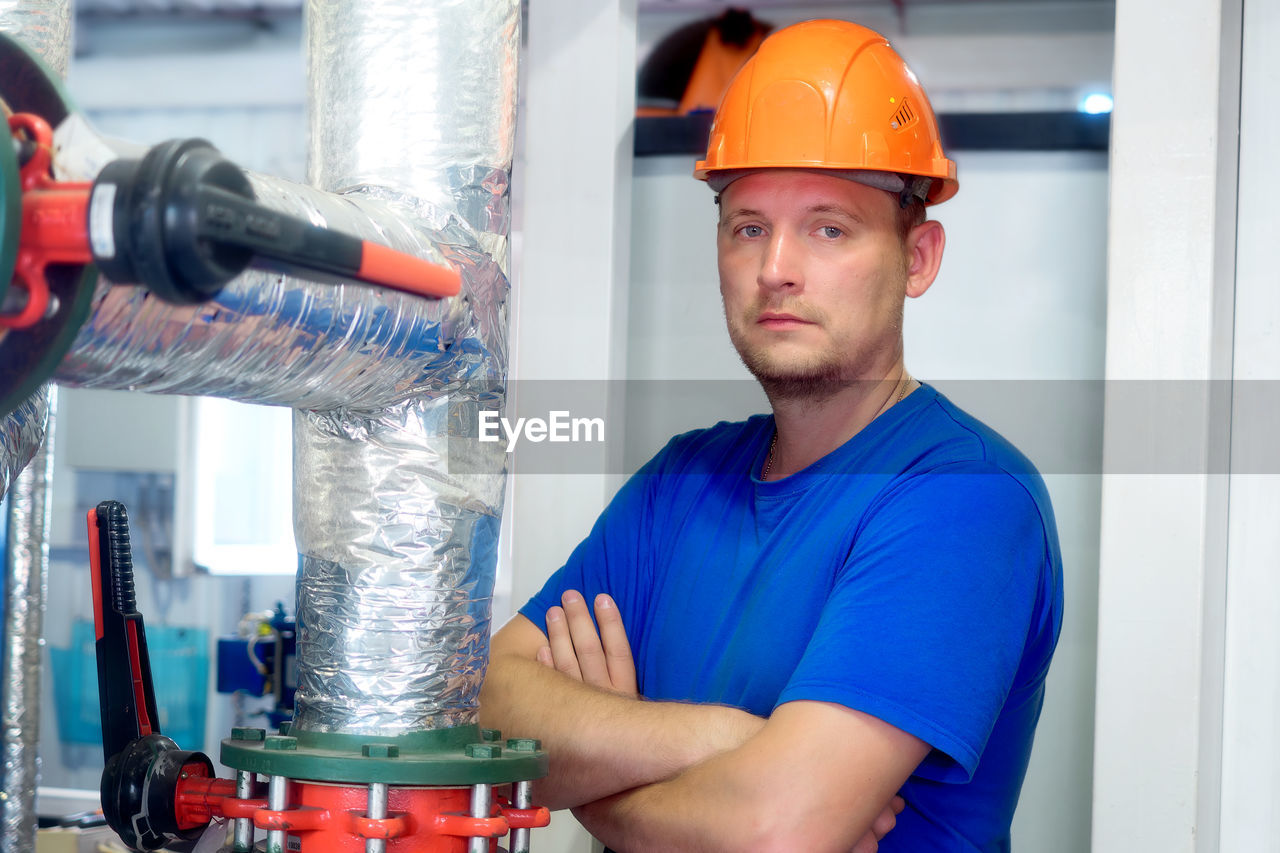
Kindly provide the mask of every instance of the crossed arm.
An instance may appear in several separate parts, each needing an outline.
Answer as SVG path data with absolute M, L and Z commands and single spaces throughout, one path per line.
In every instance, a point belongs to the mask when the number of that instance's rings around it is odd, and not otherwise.
M 619 613 L 607 595 L 594 603 L 599 634 L 580 595 L 566 592 L 563 608 L 548 611 L 548 635 L 519 615 L 494 637 L 489 673 L 480 698 L 483 724 L 541 738 L 551 757 L 550 776 L 538 789 L 539 800 L 554 807 L 570 807 L 598 839 L 619 850 L 794 850 L 873 851 L 902 806 L 894 794 L 928 752 L 927 744 L 873 717 L 835 704 L 804 701 L 783 704 L 767 720 L 724 706 L 647 701 L 637 696 L 634 667 Z

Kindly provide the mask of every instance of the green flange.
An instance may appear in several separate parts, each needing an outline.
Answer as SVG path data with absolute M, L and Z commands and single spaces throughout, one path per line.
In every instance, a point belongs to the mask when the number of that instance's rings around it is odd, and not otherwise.
M 500 733 L 468 725 L 388 737 L 294 731 L 283 725 L 280 734 L 269 734 L 263 729 L 234 729 L 231 738 L 222 740 L 220 761 L 235 770 L 313 781 L 366 784 L 376 782 L 398 785 L 456 786 L 479 784 L 498 784 L 542 778 L 548 771 L 548 758 L 537 740 L 512 738 L 502 743 Z
M 56 301 L 56 308 L 50 316 L 30 328 L 0 333 L 0 416 L 6 415 L 27 399 L 49 380 L 70 349 L 77 335 L 89 317 L 98 278 L 97 268 L 93 265 L 50 265 L 45 272 L 51 295 Z
M 74 110 L 73 105 L 58 77 L 39 57 L 20 42 L 0 32 L 0 99 L 6 113 L 30 112 L 40 116 L 55 128 Z M 6 143 L 0 153 L 0 192 L 4 193 L 0 207 L 0 300 L 4 296 L 12 276 L 18 248 L 21 226 L 21 192 L 17 159 L 12 145 Z
M 93 265 L 50 265 L 45 272 L 55 306 L 49 315 L 29 329 L 0 331 L 0 416 L 7 415 L 48 381 L 71 347 L 79 331 L 89 316 L 98 276 Z M 56 129 L 74 109 L 57 76 L 32 52 L 15 39 L 0 33 L 0 100 L 8 111 L 37 114 Z M 10 285 L 21 232 L 21 195 L 16 155 L 11 144 L 6 142 L 0 155 L 0 191 L 4 192 L 0 225 L 0 299 Z

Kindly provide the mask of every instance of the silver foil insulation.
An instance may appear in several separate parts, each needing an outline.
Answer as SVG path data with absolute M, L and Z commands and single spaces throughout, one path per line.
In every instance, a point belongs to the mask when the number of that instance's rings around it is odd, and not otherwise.
M 367 0 L 335 0 L 309 3 L 306 28 L 310 109 L 309 180 L 323 189 L 344 192 L 366 186 L 396 187 L 431 205 L 451 212 L 474 232 L 487 252 L 505 269 L 509 226 L 508 188 L 514 143 L 519 27 L 519 0 Z
M 508 187 L 513 147 L 518 39 L 517 2 L 412 2 L 313 2 L 307 11 L 311 181 L 339 197 L 277 179 L 253 176 L 254 191 L 265 205 L 427 258 L 452 262 L 462 272 L 463 294 L 451 300 L 428 301 L 355 284 L 317 284 L 261 269 L 239 277 L 205 306 L 168 306 L 137 288 L 101 286 L 93 313 L 55 377 L 71 385 L 219 396 L 295 407 L 295 527 L 302 563 L 297 583 L 299 631 L 296 729 L 388 735 L 473 722 L 485 665 L 505 459 L 467 436 L 459 413 L 502 408 L 506 373 Z
M 52 472 L 53 399 L 51 386 L 46 385 L 0 422 L 0 475 L 9 498 L 6 537 L 2 656 L 3 680 L 0 685 L 0 753 L 3 795 L 0 799 L 0 852 L 27 853 L 35 848 L 36 828 L 35 798 L 40 774 L 38 751 L 40 714 L 41 638 L 47 586 L 49 520 L 48 488 Z M 65 77 L 71 54 L 72 18 L 69 0 L 0 0 L 0 30 L 21 40 L 60 77 Z
M 46 65 L 60 78 L 65 78 L 70 60 L 73 31 L 73 18 L 70 0 L 0 0 L 0 30 L 16 39 L 41 58 Z
M 46 385 L 0 421 L 0 495 L 7 494 L 10 486 L 35 455 L 46 432 L 51 400 L 50 386 Z
M 35 797 L 39 778 L 38 748 L 41 701 L 41 633 L 47 593 L 48 544 L 49 524 L 48 486 L 52 473 L 53 411 L 49 412 L 47 436 L 32 461 L 16 478 L 8 492 L 7 543 L 3 606 L 4 628 L 0 698 L 0 748 L 3 752 L 3 794 L 0 798 L 0 850 L 4 853 L 30 853 L 34 848 L 36 829 Z M 41 393 L 51 400 L 48 386 Z
M 387 735 L 474 723 L 478 691 L 487 660 L 491 599 L 503 486 L 501 451 L 486 451 L 488 458 L 459 459 L 460 438 L 449 436 L 449 420 L 459 405 L 456 395 L 418 398 L 384 412 L 363 415 L 347 410 L 326 413 L 300 412 L 294 416 L 296 533 L 304 559 L 298 581 L 298 681 L 294 729 Z M 492 470 L 494 474 L 450 474 L 450 462 L 469 471 Z M 465 442 L 465 448 L 496 447 Z
M 463 226 L 444 212 L 383 189 L 352 197 L 339 197 L 281 179 L 251 176 L 258 201 L 274 209 L 427 258 L 452 263 L 462 272 L 464 293 L 453 299 L 429 300 L 353 283 L 321 284 L 259 268 L 237 277 L 211 301 L 197 306 L 171 306 L 138 287 L 100 286 L 93 312 L 55 374 L 56 381 L 77 386 L 226 397 L 251 402 L 315 409 L 341 407 L 379 408 L 418 394 L 422 388 L 461 382 L 476 371 L 477 352 L 487 351 L 496 335 L 501 342 L 500 308 L 507 291 L 506 279 Z
M 379 412 L 348 406 L 328 412 L 300 411 L 295 417 L 295 526 L 302 562 L 298 582 L 298 685 L 294 727 L 302 730 L 387 735 L 473 723 L 486 663 L 504 473 L 504 455 L 465 437 L 479 407 L 502 408 L 506 372 L 506 279 L 496 271 L 506 266 L 509 180 L 514 140 L 519 9 L 516 0 L 438 1 L 416 4 L 350 0 L 312 5 L 308 11 L 312 182 L 327 190 L 383 195 L 373 187 L 394 186 L 432 210 L 448 210 L 455 229 L 469 235 L 496 272 L 482 287 L 468 281 L 465 299 L 476 335 L 449 347 L 451 370 L 418 384 L 415 395 Z
M 70 3 L 66 0 L 0 0 L 0 31 L 20 41 L 60 77 L 65 77 L 71 54 L 73 24 Z M 49 388 L 41 388 L 37 393 L 0 421 L 0 494 L 4 494 L 36 452 L 43 438 L 50 397 Z

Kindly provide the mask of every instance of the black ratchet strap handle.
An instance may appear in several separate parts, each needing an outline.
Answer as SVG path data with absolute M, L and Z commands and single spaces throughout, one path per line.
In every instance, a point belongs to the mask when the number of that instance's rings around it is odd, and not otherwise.
M 211 760 L 201 753 L 180 750 L 171 739 L 161 734 L 142 615 L 137 610 L 126 506 L 117 501 L 104 501 L 88 513 L 89 554 L 92 574 L 96 646 L 105 764 L 101 785 L 103 812 L 109 826 L 135 851 L 191 850 L 198 840 L 202 829 L 188 826 L 179 818 L 176 799 L 182 777 L 215 775 Z

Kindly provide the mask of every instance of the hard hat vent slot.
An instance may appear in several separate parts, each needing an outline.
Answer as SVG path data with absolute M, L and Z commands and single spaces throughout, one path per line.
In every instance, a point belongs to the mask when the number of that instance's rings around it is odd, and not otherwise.
M 906 129 L 918 121 L 918 115 L 912 107 L 909 100 L 902 98 L 898 109 L 893 116 L 890 122 L 890 127 L 895 130 L 901 131 Z

